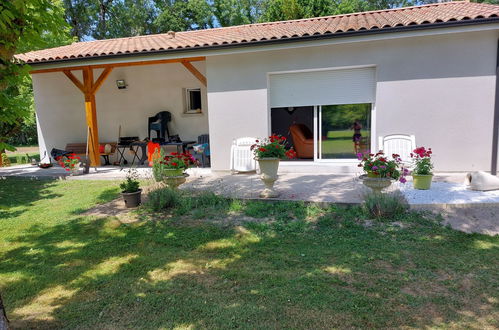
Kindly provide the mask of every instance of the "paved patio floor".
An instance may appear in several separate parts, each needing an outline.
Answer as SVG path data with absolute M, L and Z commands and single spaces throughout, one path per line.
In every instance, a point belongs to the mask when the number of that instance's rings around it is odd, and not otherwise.
M 275 185 L 276 190 L 280 192 L 278 199 L 291 200 L 301 200 L 313 202 L 348 203 L 360 203 L 362 196 L 368 190 L 358 178 L 359 174 L 334 174 L 321 172 L 317 173 L 293 173 L 289 171 L 279 174 L 279 178 Z M 395 183 L 388 189 L 392 191 L 400 190 L 411 205 L 426 204 L 437 204 L 441 205 L 454 204 L 499 203 L 499 191 L 480 192 L 468 190 L 464 183 L 465 173 L 440 173 L 435 176 L 431 191 L 414 190 L 410 181 L 405 184 Z M 225 196 L 254 199 L 259 198 L 259 194 L 265 187 L 256 173 L 240 174 L 234 174 L 219 172 L 212 173 L 208 168 L 194 168 L 188 170 L 189 175 L 188 182 L 181 188 L 190 189 L 209 190 Z M 7 176 L 33 177 L 40 178 L 62 178 L 74 180 L 122 180 L 126 175 L 126 171 L 118 167 L 108 166 L 90 169 L 90 174 L 70 177 L 64 169 L 58 166 L 47 169 L 42 169 L 29 165 L 21 165 L 12 167 L 0 168 L 0 177 Z M 142 178 L 152 178 L 151 169 L 146 167 L 136 168 Z
M 468 190 L 464 183 L 465 173 L 438 173 L 434 178 L 431 190 L 427 191 L 414 190 L 410 181 L 405 184 L 396 183 L 389 187 L 391 191 L 399 190 L 413 208 L 420 208 L 432 211 L 443 216 L 445 223 L 450 225 L 454 228 L 466 232 L 475 232 L 493 235 L 499 235 L 499 191 L 480 192 Z M 289 169 L 280 175 L 275 187 L 280 193 L 278 200 L 301 200 L 310 202 L 355 204 L 361 202 L 363 194 L 368 190 L 358 178 L 358 174 L 304 173 L 292 173 Z M 183 185 L 181 189 L 207 190 L 226 196 L 247 199 L 257 199 L 264 186 L 256 173 L 243 174 L 213 173 L 209 169 L 195 168 L 188 170 L 189 176 L 187 183 Z M 68 173 L 58 166 L 48 169 L 41 169 L 28 165 L 22 165 L 8 168 L 0 168 L 0 178 L 10 176 L 41 178 L 54 178 L 74 180 L 122 180 L 126 175 L 126 171 L 116 167 L 100 167 L 96 169 L 92 168 L 89 175 L 68 177 Z M 138 168 L 139 175 L 143 178 L 152 180 L 151 168 Z

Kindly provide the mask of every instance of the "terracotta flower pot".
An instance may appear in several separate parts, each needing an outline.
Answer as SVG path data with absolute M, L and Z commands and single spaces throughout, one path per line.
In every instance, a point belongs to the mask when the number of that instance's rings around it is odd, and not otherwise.
M 120 194 L 122 194 L 125 204 L 126 207 L 129 208 L 133 208 L 139 206 L 141 203 L 141 197 L 142 189 L 137 190 L 139 191 L 128 193 L 123 192 Z
M 261 175 L 260 173 L 260 178 L 264 183 L 266 188 L 260 193 L 260 197 L 265 198 L 275 198 L 279 196 L 278 192 L 274 190 L 274 184 L 278 177 L 277 175 L 280 159 L 278 158 L 264 158 L 258 159 Z
M 429 190 L 431 186 L 433 176 L 432 174 L 426 175 L 416 174 L 412 173 L 413 181 L 413 185 L 414 189 L 423 190 Z

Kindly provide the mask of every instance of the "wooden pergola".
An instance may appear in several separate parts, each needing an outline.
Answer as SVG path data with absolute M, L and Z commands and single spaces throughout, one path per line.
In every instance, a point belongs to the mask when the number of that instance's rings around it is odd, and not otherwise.
M 205 86 L 207 85 L 206 77 L 200 72 L 196 68 L 192 63 L 198 61 L 205 61 L 206 57 L 191 57 L 187 58 L 171 59 L 130 62 L 124 62 L 116 63 L 66 67 L 34 70 L 29 73 L 34 74 L 60 72 L 64 73 L 71 81 L 84 95 L 86 119 L 89 141 L 87 141 L 88 147 L 88 152 L 91 166 L 100 166 L 99 140 L 97 114 L 96 100 L 95 96 L 97 92 L 114 68 L 119 67 L 139 66 L 148 65 L 174 63 L 180 63 Z M 83 82 L 78 79 L 73 73 L 75 71 L 82 71 Z M 98 78 L 94 81 L 94 69 L 103 69 Z

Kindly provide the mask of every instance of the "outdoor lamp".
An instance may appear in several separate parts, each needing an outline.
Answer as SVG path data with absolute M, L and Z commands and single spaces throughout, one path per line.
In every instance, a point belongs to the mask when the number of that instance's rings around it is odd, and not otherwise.
M 120 89 L 126 89 L 127 85 L 125 80 L 116 80 L 116 84 L 119 90 Z

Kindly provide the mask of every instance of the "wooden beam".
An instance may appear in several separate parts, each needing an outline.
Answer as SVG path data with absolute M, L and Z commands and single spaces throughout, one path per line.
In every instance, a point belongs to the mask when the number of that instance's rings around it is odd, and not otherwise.
M 71 71 L 67 70 L 63 70 L 64 74 L 69 78 L 78 89 L 84 93 L 85 93 L 85 88 L 83 84 L 73 75 Z
M 100 75 L 95 83 L 93 84 L 92 89 L 92 93 L 95 94 L 104 82 L 105 80 L 109 75 L 113 69 L 112 67 L 108 67 L 104 69 L 104 70 Z
M 88 146 L 90 162 L 90 166 L 100 166 L 101 162 L 100 161 L 99 145 L 98 130 L 96 107 L 95 93 L 93 93 L 93 87 L 94 83 L 93 72 L 92 68 L 86 67 L 83 71 L 84 84 L 85 90 L 85 105 L 86 119 L 87 125 L 90 129 L 90 135 L 88 141 Z
M 67 70 L 69 71 L 74 70 L 81 70 L 85 67 L 89 67 L 93 69 L 99 69 L 111 67 L 113 68 L 118 67 L 138 66 L 159 64 L 178 63 L 184 61 L 194 62 L 197 61 L 205 61 L 207 57 L 202 56 L 198 57 L 194 57 L 173 59 L 155 60 L 146 61 L 128 62 L 117 63 L 103 64 L 99 64 L 87 66 L 76 66 L 57 68 L 46 69 L 34 70 L 30 71 L 31 74 L 59 72 Z
M 205 86 L 207 86 L 207 80 L 205 76 L 195 68 L 193 64 L 188 61 L 181 61 L 182 65 L 189 71 Z

